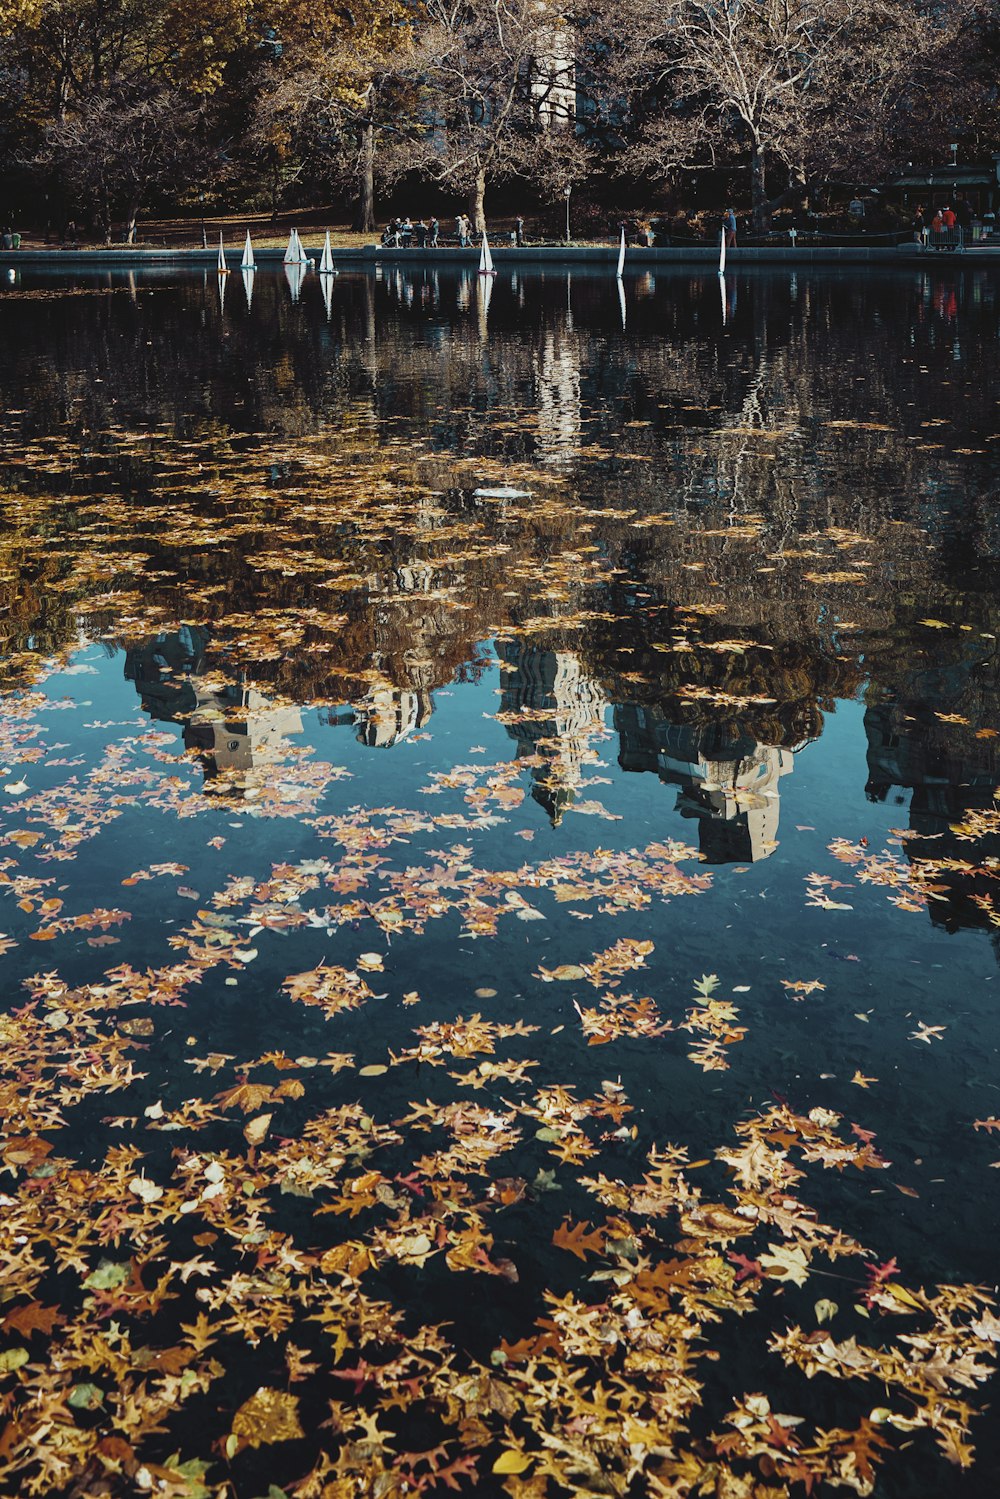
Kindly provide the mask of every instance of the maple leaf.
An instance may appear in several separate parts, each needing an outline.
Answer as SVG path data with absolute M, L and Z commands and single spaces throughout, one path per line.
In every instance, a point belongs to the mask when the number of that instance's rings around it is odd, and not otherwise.
M 555 1246 L 567 1250 L 583 1261 L 588 1253 L 603 1254 L 605 1245 L 605 1231 L 599 1228 L 588 1234 L 589 1222 L 574 1224 L 567 1217 L 553 1233 L 552 1242 Z
M 246 1115 L 256 1111 L 265 1103 L 271 1101 L 276 1097 L 276 1091 L 272 1086 L 244 1081 L 214 1096 L 215 1100 L 224 1108 L 239 1107 Z

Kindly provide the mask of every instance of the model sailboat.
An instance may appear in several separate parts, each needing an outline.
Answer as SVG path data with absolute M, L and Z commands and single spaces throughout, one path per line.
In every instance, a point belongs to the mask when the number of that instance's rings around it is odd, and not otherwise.
M 623 276 L 625 263 L 626 247 L 625 231 L 622 227 L 621 234 L 616 275 L 620 281 Z
M 326 276 L 336 274 L 336 268 L 334 264 L 332 253 L 330 233 L 327 229 L 319 269 L 320 274 Z
M 229 274 L 223 241 L 223 236 L 220 230 L 218 252 L 217 271 L 220 276 L 224 276 Z
M 297 229 L 293 228 L 290 232 L 288 245 L 285 252 L 284 259 L 284 265 L 306 265 L 306 256 Z
M 244 272 L 249 271 L 253 272 L 256 268 L 251 238 L 249 229 L 246 234 L 245 246 L 241 263 L 241 268 Z
M 478 271 L 479 275 L 492 276 L 496 275 L 494 264 L 486 233 L 484 229 L 482 237 L 482 242 L 479 266 Z
M 726 267 L 726 232 L 723 228 L 720 238 L 720 253 L 718 273 L 720 276 L 724 276 Z

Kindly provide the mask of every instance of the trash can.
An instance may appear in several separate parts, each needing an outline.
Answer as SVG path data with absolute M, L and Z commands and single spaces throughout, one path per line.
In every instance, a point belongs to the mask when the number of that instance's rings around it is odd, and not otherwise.
M 11 250 L 13 247 L 13 237 L 11 233 L 5 232 L 0 237 L 0 246 L 5 250 Z
M 15 233 L 11 236 L 12 240 L 12 248 L 15 250 L 19 250 L 21 245 L 21 236 L 19 233 Z

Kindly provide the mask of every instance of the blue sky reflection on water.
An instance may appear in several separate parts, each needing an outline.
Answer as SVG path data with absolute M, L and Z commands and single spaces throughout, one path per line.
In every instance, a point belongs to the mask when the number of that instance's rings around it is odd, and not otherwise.
M 608 1214 L 587 1181 L 639 1179 L 653 1147 L 686 1146 L 694 1184 L 719 1201 L 738 1188 L 715 1152 L 771 1107 L 870 1133 L 886 1171 L 809 1163 L 802 1197 L 871 1255 L 810 1262 L 802 1283 L 758 1270 L 756 1315 L 724 1319 L 718 1366 L 699 1365 L 690 1450 L 704 1466 L 735 1398 L 765 1388 L 817 1429 L 858 1420 L 884 1397 L 822 1376 L 806 1382 L 764 1346 L 792 1323 L 819 1337 L 815 1302 L 836 1300 L 835 1338 L 888 1339 L 917 1327 L 914 1306 L 860 1315 L 867 1267 L 896 1258 L 903 1287 L 996 1282 L 992 1134 L 972 1124 L 996 1115 L 997 750 L 996 295 L 988 272 L 885 276 L 741 275 L 732 282 L 723 329 L 715 281 L 667 274 L 633 281 L 624 332 L 613 289 L 595 277 L 499 279 L 487 308 L 475 280 L 438 273 L 339 278 L 326 305 L 314 278 L 294 305 L 282 278 L 259 274 L 249 311 L 242 287 L 174 276 L 58 281 L 25 273 L 0 301 L 12 356 L 0 371 L 1 596 L 7 627 L 2 819 L 9 1010 L 29 991 L 57 1023 L 33 1061 L 14 1038 L 9 1139 L 38 1133 L 61 1163 L 35 1233 L 60 1232 L 73 1155 L 97 1176 L 82 1268 L 140 1253 L 154 1226 L 179 1261 L 190 1216 L 112 1184 L 108 1150 L 135 1144 L 155 1181 L 181 1180 L 192 1159 L 250 1150 L 272 1233 L 308 1256 L 357 1238 L 373 1261 L 358 1284 L 417 1325 L 444 1322 L 461 1368 L 530 1333 L 548 1288 L 596 1302 L 613 1250 L 580 1261 L 551 1243 L 561 1219 L 600 1224 Z M 320 1370 L 291 1384 L 304 1434 L 235 1454 L 234 1479 L 291 1485 L 329 1459 L 338 1475 L 414 1474 L 396 1458 L 450 1439 L 480 1465 L 455 1475 L 470 1492 L 502 1491 L 491 1464 L 512 1442 L 537 1455 L 540 1433 L 496 1397 L 485 1427 L 459 1426 L 438 1395 L 400 1397 L 400 1443 L 353 1448 L 381 1398 L 331 1373 L 393 1346 L 385 1332 L 329 1346 L 295 1323 Z M 372 1153 L 385 1190 L 358 1218 L 314 1214 L 344 1182 L 289 1196 L 289 1139 L 337 1159 L 314 1120 L 343 1105 L 394 1122 L 422 1098 L 513 1113 L 524 1136 L 489 1163 L 448 1167 L 468 1182 L 517 1181 L 508 1218 L 490 1217 L 491 1266 L 464 1263 L 465 1204 L 427 1216 L 430 1141 L 422 1126 Z M 135 1462 L 204 1457 L 221 1495 L 226 1463 L 198 1439 L 261 1420 L 253 1391 L 289 1385 L 280 1348 L 264 1338 L 243 1370 L 231 1277 L 258 1231 L 210 1197 L 196 1215 L 206 1234 L 206 1304 L 224 1325 L 220 1372 L 199 1368 L 164 1437 L 136 1424 Z M 29 1104 L 56 1083 L 62 1047 L 112 1037 L 123 1015 L 145 1022 L 135 1078 L 119 1091 L 73 1080 L 63 1128 L 35 1129 Z M 411 1053 L 470 1015 L 540 1027 L 513 1047 L 537 1069 L 466 1077 Z M 996 1457 L 986 1419 L 971 1428 L 985 1459 L 960 1477 L 925 1433 L 886 1457 L 878 1494 L 919 1495 L 934 1462 L 939 1492 L 987 1494 Z M 631 1104 L 620 1138 L 592 1112 L 584 1157 L 558 1160 L 538 1090 L 559 1085 Z M 712 973 L 733 1013 L 708 1071 L 691 1060 L 696 981 Z M 332 964 L 377 996 L 325 1016 L 287 984 Z M 249 1075 L 272 1094 L 260 1168 L 242 1116 L 211 1101 Z M 85 1287 L 62 1269 L 23 1282 L 79 1328 L 90 1315 Z M 675 1206 L 632 1227 L 653 1263 L 682 1239 Z M 173 1009 L 119 975 L 193 964 Z M 722 1236 L 719 1259 L 800 1245 L 796 1229 L 761 1226 L 746 1242 Z M 164 1347 L 198 1309 L 197 1278 L 147 1324 Z M 572 1460 L 618 1474 L 621 1454 L 606 1433 Z M 626 938 L 644 950 L 591 983 L 585 968 Z M 68 1358 L 49 1396 L 111 1376 Z M 627 993 L 654 1003 L 661 1034 L 619 1010 Z M 95 1460 L 88 1429 L 74 1418 L 73 1472 Z M 735 1469 L 767 1480 L 766 1433 Z M 318 1430 L 319 1412 L 336 1396 L 342 1438 Z M 19 1365 L 7 1372 L 16 1411 L 33 1386 Z M 125 1225 L 117 1245 L 103 1236 L 100 1202 Z M 603 1046 L 585 1043 L 610 1015 L 622 1032 Z M 976 1409 L 990 1397 L 977 1378 L 956 1386 Z M 499 1040 L 456 1071 L 508 1056 Z M 33 1473 L 17 1427 L 13 1475 Z M 27 1202 L 31 1155 L 12 1175 Z M 646 1448 L 629 1493 L 645 1492 Z

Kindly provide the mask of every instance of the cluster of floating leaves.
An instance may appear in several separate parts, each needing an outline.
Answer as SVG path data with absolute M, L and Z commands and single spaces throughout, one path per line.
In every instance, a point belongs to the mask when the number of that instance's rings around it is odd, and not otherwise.
M 347 772 L 277 738 L 263 774 L 197 763 L 233 719 L 230 689 L 266 695 L 268 709 L 349 703 L 377 745 L 397 737 L 400 692 L 430 693 L 461 669 L 486 670 L 480 642 L 493 636 L 504 676 L 530 650 L 571 649 L 616 700 L 669 702 L 686 723 L 748 723 L 778 745 L 808 739 L 816 700 L 859 685 L 855 634 L 888 629 L 885 537 L 919 583 L 926 569 L 918 534 L 894 524 L 873 535 L 832 524 L 786 543 L 762 514 L 701 526 L 643 505 L 593 509 L 556 473 L 480 459 L 442 462 L 374 439 L 361 409 L 354 425 L 246 454 L 221 433 L 68 432 L 24 445 L 7 417 L 2 572 L 8 682 L 0 748 L 6 779 L 0 889 L 18 915 L 3 950 L 41 954 L 0 1028 L 4 1061 L 0 1092 L 0 1484 L 23 1495 L 148 1493 L 190 1499 L 269 1491 L 307 1499 L 500 1491 L 520 1499 L 572 1493 L 763 1499 L 830 1486 L 866 1497 L 895 1449 L 917 1440 L 968 1467 L 976 1393 L 995 1367 L 1000 1324 L 992 1297 L 977 1285 L 926 1284 L 819 1211 L 823 1174 L 893 1176 L 872 1132 L 839 1112 L 769 1099 L 697 1146 L 656 1135 L 628 1079 L 637 1045 L 711 1073 L 726 1072 L 748 1032 L 737 985 L 694 973 L 683 997 L 644 973 L 655 950 L 649 914 L 712 888 L 696 849 L 670 840 L 556 853 L 504 867 L 476 849 L 525 799 L 525 772 L 544 806 L 612 819 L 589 787 L 603 720 L 586 701 L 574 719 L 508 691 L 496 716 L 518 744 L 519 758 L 428 773 L 421 807 L 325 808 L 326 791 Z M 308 828 L 322 852 L 190 887 L 190 865 L 141 852 L 116 873 L 114 896 L 73 887 L 72 863 L 113 824 L 156 815 L 212 828 L 235 802 L 242 813 Z M 1000 925 L 995 865 L 971 849 L 1000 830 L 993 806 L 967 809 L 952 831 L 970 858 L 937 857 L 907 831 L 879 850 L 841 839 L 805 886 L 803 906 L 844 912 L 872 886 L 902 912 L 924 913 L 960 879 L 990 924 Z M 520 1012 L 491 986 L 442 1007 L 404 955 L 430 930 L 483 943 L 551 921 L 598 915 L 619 924 L 616 941 L 530 972 L 566 1005 Z M 87 725 L 106 737 L 92 764 L 65 759 L 46 675 L 73 665 L 83 640 L 129 650 L 134 676 L 180 698 L 189 661 L 197 659 L 197 702 L 189 746 L 143 720 Z M 259 990 L 287 1032 L 313 1044 L 217 1052 L 193 1016 L 266 969 Z M 171 902 L 161 946 L 80 981 L 59 971 L 116 944 Z M 759 1352 L 773 1389 L 736 1388 L 722 1370 L 736 1339 Z M 842 609 L 806 671 L 798 627 L 820 597 Z M 786 430 L 728 428 L 713 441 L 778 443 Z M 826 987 L 804 977 L 782 982 L 796 1002 Z M 202 632 L 183 660 L 169 657 L 182 632 Z M 912 1039 L 931 1044 L 943 1028 L 919 1022 Z M 768 608 L 783 628 L 762 639 Z M 1000 1121 L 969 1121 L 988 1137 Z
M 18 1493 L 232 1495 L 269 1472 L 274 1490 L 305 1499 L 447 1491 L 769 1496 L 828 1483 L 867 1496 L 892 1448 L 925 1432 L 955 1464 L 971 1463 L 972 1395 L 994 1369 L 1000 1322 L 983 1288 L 918 1283 L 817 1211 L 809 1188 L 816 1173 L 892 1173 L 871 1132 L 830 1109 L 773 1102 L 751 1110 L 695 1160 L 687 1144 L 656 1137 L 629 1095 L 627 1042 L 652 1040 L 708 1071 L 722 1070 L 747 1031 L 715 974 L 698 977 L 681 1007 L 642 981 L 655 944 L 626 930 L 653 904 L 696 898 L 711 885 L 694 849 L 678 843 L 552 855 L 511 868 L 477 866 L 471 842 L 440 847 L 433 863 L 401 864 L 410 840 L 459 824 L 472 840 L 488 832 L 505 806 L 478 793 L 511 785 L 499 765 L 446 776 L 465 813 L 366 808 L 337 816 L 298 807 L 331 853 L 274 866 L 266 879 L 230 874 L 207 900 L 184 884 L 188 867 L 170 859 L 127 870 L 118 888 L 131 901 L 168 883 L 192 911 L 166 938 L 173 953 L 142 969 L 124 960 L 89 982 L 70 984 L 51 966 L 27 979 L 25 999 L 2 1019 L 3 1280 L 1 1476 Z M 449 921 L 475 939 L 554 916 L 559 908 L 598 909 L 627 926 L 611 946 L 534 974 L 569 994 L 581 1045 L 605 1048 L 608 1076 L 588 1089 L 560 1073 L 547 1015 L 497 1021 L 472 1008 L 420 1023 L 421 996 L 392 944 Z M 132 913 L 114 904 L 79 910 L 57 871 L 152 782 L 155 808 L 182 809 L 162 732 L 145 733 L 53 798 L 9 782 L 2 887 L 28 919 L 27 943 L 99 942 L 123 932 Z M 200 991 L 237 983 L 294 933 L 326 941 L 337 956 L 285 974 L 272 1001 L 314 1016 L 315 1053 L 205 1051 L 188 1035 L 183 1061 L 167 1041 Z M 846 1390 L 836 1423 L 817 1418 L 808 1382 L 794 1399 L 746 1387 L 721 1400 L 713 1373 L 738 1318 L 775 1362 Z M 815 875 L 810 897 L 875 884 L 920 911 L 923 880 L 900 858 L 899 846 L 878 854 L 840 841 L 830 849 L 852 880 Z M 61 703 L 38 690 L 12 697 L 7 756 L 27 776 Z M 456 1295 L 500 1299 L 504 1328 L 483 1348 L 440 1310 Z M 390 1070 L 412 1102 L 387 1112 L 380 1102 Z M 786 984 L 801 998 L 824 986 L 804 979 Z M 132 783 L 129 755 L 150 757 Z M 90 1143 L 98 1119 L 113 1143 Z

